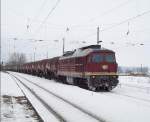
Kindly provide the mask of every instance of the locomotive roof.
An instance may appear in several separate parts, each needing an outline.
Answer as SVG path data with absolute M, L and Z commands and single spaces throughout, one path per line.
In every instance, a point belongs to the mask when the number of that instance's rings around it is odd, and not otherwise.
M 70 51 L 66 52 L 63 56 L 59 58 L 60 60 L 63 59 L 71 58 L 76 57 L 82 57 L 87 55 L 92 52 L 103 51 L 113 52 L 114 51 L 101 47 L 101 45 L 91 45 L 89 46 L 84 47 L 74 50 L 75 51 Z

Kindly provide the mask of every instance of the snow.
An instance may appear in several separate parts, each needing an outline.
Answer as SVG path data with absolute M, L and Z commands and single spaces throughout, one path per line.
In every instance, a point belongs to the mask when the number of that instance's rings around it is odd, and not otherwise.
M 146 77 L 138 77 L 134 76 L 136 77 L 130 76 L 121 76 L 123 77 L 119 77 L 119 81 L 123 84 L 129 84 L 139 87 L 137 86 L 141 87 L 139 86 L 144 87 L 146 87 L 144 88 L 149 87 L 150 87 L 150 78 Z
M 72 122 L 76 122 L 78 121 L 83 122 L 87 121 L 85 122 L 98 122 L 98 121 L 90 117 L 86 114 L 83 113 L 77 109 L 68 104 L 63 101 L 61 101 L 57 98 L 42 90 L 30 83 L 25 80 L 22 79 L 22 80 L 26 85 L 30 86 L 31 89 L 35 91 L 34 92 L 44 100 L 46 100 L 44 101 L 48 103 L 47 104 L 51 106 L 53 110 L 55 110 L 61 115 L 65 118 L 65 120 Z M 26 92 L 27 96 L 30 96 L 27 98 L 29 98 L 35 108 L 40 109 L 41 109 L 41 105 L 39 108 L 39 104 L 38 101 L 34 101 L 37 99 L 35 98 L 27 91 L 26 90 L 26 88 L 23 88 Z M 51 121 L 55 122 L 57 120 L 53 117 L 49 115 L 52 113 L 47 114 L 43 111 L 38 114 L 41 114 L 39 115 L 44 114 L 45 116 L 44 120 L 48 122 Z M 45 109 L 44 107 L 42 110 Z M 72 114 L 67 114 L 70 113 Z M 31 96 L 33 97 L 30 97 Z
M 14 81 L 11 76 L 6 73 L 2 72 L 1 73 L 1 95 L 2 103 L 1 101 L 2 110 L 1 108 L 2 114 L 1 112 L 3 119 L 3 120 L 7 121 L 11 121 L 13 122 L 13 120 L 20 122 L 20 118 L 21 119 L 24 121 L 28 121 L 29 120 L 25 120 L 27 119 L 22 116 L 26 116 L 27 113 L 24 113 L 22 109 L 22 106 L 21 106 L 17 104 L 15 103 L 17 102 L 13 102 L 11 106 L 13 106 L 13 108 L 9 107 L 9 105 L 3 102 L 3 98 L 2 96 L 4 95 L 11 96 L 13 100 L 14 95 L 15 96 L 24 96 L 20 89 Z M 28 90 L 24 88 L 24 91 L 34 108 L 36 108 L 36 110 L 40 116 L 44 121 L 45 122 L 49 122 L 49 120 L 52 120 L 52 122 L 57 122 L 56 118 L 37 100 Z M 9 116 L 7 117 L 5 117 L 5 114 L 12 116 L 9 120 Z M 16 114 L 14 112 L 13 116 L 10 112 L 11 111 L 16 111 Z M 32 120 L 31 118 L 33 117 L 28 117 Z M 20 114 L 17 114 L 18 113 L 20 112 Z M 22 87 L 24 87 L 23 85 Z M 16 116 L 18 115 L 18 117 Z M 19 82 L 18 83 L 19 85 Z M 21 84 L 20 85 L 21 87 Z
M 71 57 L 73 58 L 74 57 L 79 57 L 86 56 L 87 55 L 93 51 L 93 49 L 84 49 L 86 50 L 77 49 L 72 55 L 68 56 L 66 56 L 60 57 L 60 61 L 62 59 L 72 58 Z
M 1 117 L 1 121 L 4 122 L 34 122 L 38 122 L 39 120 L 38 116 L 36 115 L 35 111 L 33 111 L 31 106 L 28 103 L 28 102 L 23 94 L 20 89 L 15 82 L 13 78 L 6 73 L 2 72 L 0 72 L 1 82 L 1 94 L 0 99 L 1 113 L 0 111 Z
M 134 97 L 140 99 L 144 99 L 142 100 L 149 101 L 150 103 L 150 78 L 146 77 L 139 77 L 127 76 L 123 76 L 119 78 L 120 84 L 120 86 L 113 90 L 113 92 L 121 94 L 131 96 L 129 97 Z
M 35 83 L 62 97 L 67 100 L 72 102 L 82 108 L 89 112 L 98 116 L 102 119 L 106 121 L 113 122 L 150 122 L 150 93 L 144 90 L 147 88 L 150 88 L 150 86 L 149 79 L 144 77 L 123 77 L 123 76 L 119 78 L 120 82 L 121 85 L 120 85 L 111 92 L 102 92 L 98 93 L 86 90 L 75 86 L 58 83 L 52 80 L 49 80 L 25 74 L 14 73 L 14 74 L 18 74 L 29 79 Z M 46 97 L 46 93 L 40 91 L 34 86 L 30 84 L 30 87 L 35 90 L 35 92 L 42 96 L 47 101 L 49 101 L 49 104 L 63 115 L 69 120 L 72 121 L 77 119 L 75 119 L 77 115 L 75 111 L 71 110 L 72 109 L 68 106 L 62 104 L 64 103 L 59 103 L 59 101 L 56 102 L 55 100 L 56 99 L 51 96 L 48 98 Z M 29 85 L 29 83 L 28 82 L 24 80 L 25 83 Z M 127 85 L 132 85 L 132 87 L 128 87 Z M 69 116 L 68 117 L 68 112 L 65 111 L 69 111 Z M 75 118 L 72 120 L 72 116 L 73 117 Z
M 60 60 L 64 59 L 77 57 L 81 57 L 85 56 L 94 51 L 105 51 L 103 50 L 108 51 L 112 52 L 112 51 L 105 48 L 91 49 L 93 48 L 82 49 L 78 48 L 80 49 L 76 49 L 73 54 L 68 56 L 64 56 L 60 57 Z
M 44 122 L 49 122 L 51 120 L 53 122 L 58 122 L 58 120 L 49 112 L 39 100 L 37 100 L 37 98 L 28 91 L 22 84 L 18 82 L 18 83 L 23 89 L 26 95 L 33 106 L 35 109 L 36 107 L 36 110 Z
M 24 96 L 20 89 L 21 88 L 18 88 L 17 84 L 16 84 L 12 78 L 12 76 L 11 78 L 8 74 L 1 72 L 0 71 L 1 81 L 0 79 L 1 83 L 1 95 L 17 96 Z
M 37 116 L 35 115 L 34 111 L 30 109 L 27 101 L 22 99 L 21 101 L 17 101 L 18 98 L 19 100 L 19 97 L 17 98 L 10 96 L 3 96 L 1 100 L 1 121 L 4 122 L 32 122 L 30 121 L 38 122 Z

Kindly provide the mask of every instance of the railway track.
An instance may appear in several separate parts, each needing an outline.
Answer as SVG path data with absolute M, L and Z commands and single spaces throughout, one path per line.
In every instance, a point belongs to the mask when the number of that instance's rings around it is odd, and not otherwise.
M 27 100 L 28 98 L 23 90 L 17 82 L 18 81 L 32 93 L 43 105 L 44 106 L 46 107 L 48 111 L 54 115 L 58 120 L 58 121 L 63 122 L 67 122 L 64 118 L 51 108 L 45 101 L 40 98 L 40 96 L 39 96 L 30 88 L 25 84 L 18 78 L 12 74 L 8 73 L 15 81 L 18 86 L 24 94 L 26 96 Z M 34 107 L 33 107 L 36 112 L 38 113 Z
M 83 108 L 82 108 L 75 104 L 70 101 L 69 101 L 66 99 L 65 99 L 51 91 L 46 89 L 43 87 L 39 85 L 24 77 L 17 74 L 17 76 L 15 73 L 15 75 L 11 73 L 9 73 L 10 75 L 14 77 L 24 86 L 41 101 L 43 105 L 51 111 L 55 116 L 56 117 L 57 117 L 59 121 L 63 122 L 67 122 L 67 119 L 65 118 L 56 111 L 51 108 L 43 99 L 42 101 L 42 98 L 36 94 L 36 92 L 27 85 L 24 83 L 23 83 L 21 79 L 23 79 L 29 83 L 37 87 L 43 91 L 47 92 L 49 94 L 58 99 L 66 104 L 70 105 L 73 109 L 75 109 L 79 111 L 83 114 L 84 114 L 89 117 L 98 122 L 107 122 L 100 117 L 88 111 Z
M 17 79 L 8 73 L 10 76 L 14 81 L 20 89 L 28 103 L 29 105 L 30 103 L 30 105 L 35 112 L 38 117 L 40 120 L 40 121 L 44 122 L 44 121 L 38 113 L 37 111 L 32 104 L 28 98 L 26 94 L 20 86 L 17 81 Z M 7 72 L 6 71 L 6 73 L 7 73 Z

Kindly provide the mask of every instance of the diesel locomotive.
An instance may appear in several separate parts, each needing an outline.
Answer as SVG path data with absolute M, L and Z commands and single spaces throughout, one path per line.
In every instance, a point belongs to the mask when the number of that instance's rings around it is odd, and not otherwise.
M 6 69 L 11 70 L 24 73 L 28 73 L 29 74 L 47 78 L 50 79 L 55 79 L 59 82 L 75 85 L 86 88 L 93 91 L 97 91 L 101 90 L 101 89 L 110 91 L 111 90 L 116 87 L 119 81 L 118 80 L 117 70 L 118 66 L 115 56 L 115 52 L 111 50 L 107 49 L 101 47 L 101 45 L 91 45 L 84 47 L 80 48 L 73 51 L 68 51 L 61 56 L 52 58 L 50 59 L 46 59 L 34 62 L 32 62 L 16 66 L 10 66 Z

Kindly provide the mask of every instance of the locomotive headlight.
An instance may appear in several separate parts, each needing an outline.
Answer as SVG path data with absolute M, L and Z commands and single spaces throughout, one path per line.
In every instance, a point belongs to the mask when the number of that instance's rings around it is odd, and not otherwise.
M 102 69 L 105 70 L 109 69 L 108 68 L 108 65 L 102 65 Z

